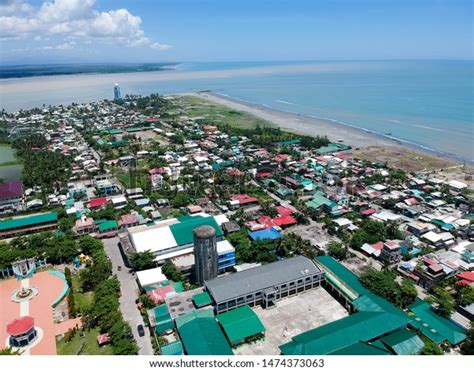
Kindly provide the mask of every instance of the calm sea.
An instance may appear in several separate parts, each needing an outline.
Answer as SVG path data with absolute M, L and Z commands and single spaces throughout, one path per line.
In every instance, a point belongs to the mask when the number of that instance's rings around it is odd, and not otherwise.
M 177 66 L 177 71 L 162 71 L 157 73 L 165 75 L 165 79 L 150 81 L 135 81 L 134 74 L 117 75 L 123 94 L 175 93 L 206 89 L 246 101 L 300 114 L 329 119 L 381 134 L 386 134 L 415 145 L 455 155 L 470 162 L 474 161 L 474 61 L 373 61 L 369 62 L 221 63 L 185 63 Z M 48 83 L 63 77 L 49 77 L 0 80 L 0 93 L 1 107 L 10 110 L 52 104 L 89 101 L 113 97 L 113 84 L 108 80 L 102 84 L 97 82 L 105 75 L 96 75 L 95 83 L 88 85 L 83 83 L 76 86 L 74 78 L 65 86 L 50 88 Z M 25 80 L 34 81 L 41 78 L 44 88 L 42 92 L 24 90 L 10 93 L 8 88 Z M 228 75 L 221 71 L 232 70 Z

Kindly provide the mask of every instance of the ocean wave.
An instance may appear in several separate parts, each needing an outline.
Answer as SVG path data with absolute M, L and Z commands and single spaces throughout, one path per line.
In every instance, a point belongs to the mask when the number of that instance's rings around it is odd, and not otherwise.
M 441 129 L 428 126 L 415 124 L 414 126 L 413 124 L 413 126 L 422 128 L 430 130 L 438 131 L 442 132 L 446 130 Z
M 291 105 L 296 105 L 298 104 L 290 102 L 283 100 L 275 100 L 275 102 L 286 104 Z
M 270 109 L 295 115 L 304 116 L 336 123 L 356 130 L 361 131 L 396 142 L 403 143 L 412 148 L 417 148 L 429 153 L 439 156 L 445 156 L 472 163 L 474 163 L 474 160 L 456 154 L 443 151 L 418 143 L 396 137 L 392 135 L 389 135 L 368 129 L 343 121 L 328 117 L 319 116 L 308 114 L 302 114 L 297 112 L 280 109 L 264 104 L 256 104 L 247 100 L 220 93 L 215 95 L 221 95 L 234 100 L 239 101 L 245 104 L 249 104 L 253 106 L 262 106 Z

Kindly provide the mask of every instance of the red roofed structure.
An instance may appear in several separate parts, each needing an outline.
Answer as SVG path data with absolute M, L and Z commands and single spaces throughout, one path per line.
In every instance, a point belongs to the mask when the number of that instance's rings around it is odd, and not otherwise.
M 108 333 L 104 333 L 106 334 L 101 334 L 97 336 L 97 341 L 98 345 L 101 345 L 106 344 L 110 342 L 110 339 Z
M 285 216 L 292 215 L 293 213 L 293 211 L 291 209 L 281 205 L 277 206 L 276 205 L 276 209 L 279 215 L 281 216 Z
M 368 208 L 370 209 L 366 209 L 362 211 L 361 210 L 361 214 L 365 216 L 369 216 L 377 212 L 376 211 L 375 209 Z
M 36 330 L 34 326 L 34 318 L 29 316 L 23 316 L 13 320 L 7 324 L 7 332 L 10 336 L 9 341 L 9 345 L 15 347 L 23 347 L 28 346 L 36 340 L 37 334 Z
M 273 219 L 273 223 L 280 227 L 284 227 L 292 225 L 297 224 L 297 220 L 292 216 L 291 215 L 288 215 L 279 217 Z
M 175 291 L 173 286 L 171 285 L 167 285 L 169 286 L 160 287 L 151 291 L 148 291 L 147 294 L 153 300 L 155 304 L 159 304 L 164 302 L 167 294 Z
M 24 334 L 34 327 L 34 320 L 32 317 L 28 316 L 22 316 L 24 317 L 20 317 L 13 320 L 7 324 L 7 331 L 9 335 L 13 336 L 17 336 L 23 334 Z
M 458 281 L 457 284 L 461 284 L 468 285 L 474 284 L 474 272 L 470 271 L 468 271 L 460 273 L 455 276 L 461 279 L 461 281 Z
M 89 202 L 88 207 L 92 209 L 101 207 L 106 205 L 107 203 L 108 202 L 106 197 L 98 197 L 100 198 L 91 199 Z
M 242 205 L 245 205 L 254 203 L 258 203 L 258 199 L 255 197 L 249 196 L 245 194 L 239 194 L 231 197 L 232 200 L 235 201 L 240 201 L 238 202 Z

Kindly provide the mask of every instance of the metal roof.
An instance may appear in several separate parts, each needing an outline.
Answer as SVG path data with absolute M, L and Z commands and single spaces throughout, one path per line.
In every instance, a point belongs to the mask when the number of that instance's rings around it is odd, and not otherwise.
M 353 302 L 354 306 L 359 312 L 336 321 L 327 324 L 293 337 L 292 341 L 280 346 L 281 352 L 286 355 L 324 355 L 337 352 L 361 342 L 366 342 L 378 338 L 383 335 L 407 326 L 410 321 L 409 317 L 401 310 L 386 300 L 374 294 L 370 293 L 360 297 Z
M 387 348 L 392 350 L 396 355 L 409 355 L 418 354 L 424 346 L 424 344 L 420 337 L 417 334 L 406 329 L 402 329 L 395 332 L 380 339 L 380 340 Z
M 338 350 L 334 352 L 330 353 L 330 355 L 392 355 L 388 350 L 379 347 L 373 344 L 369 344 L 365 342 L 357 342 L 357 343 L 350 345 L 347 347 Z
M 19 218 L 11 219 L 4 220 L 0 221 L 0 231 L 4 231 L 8 230 L 21 228 L 28 227 L 36 225 L 56 222 L 58 218 L 58 214 L 55 212 L 50 213 L 41 214 Z
M 406 326 L 409 321 L 407 317 L 399 316 L 384 312 L 359 312 L 354 314 L 303 333 L 294 337 L 291 342 L 281 345 L 280 349 L 283 355 L 324 355 L 338 351 L 358 343 L 360 341 L 369 341 L 390 332 Z
M 216 303 L 221 302 L 256 291 L 261 291 L 267 288 L 286 282 L 322 272 L 310 259 L 303 256 L 298 256 L 286 259 L 232 274 L 216 278 L 205 282 L 206 287 Z
M 448 340 L 451 344 L 455 345 L 465 340 L 467 338 L 464 330 L 453 322 L 436 314 L 432 309 L 430 304 L 418 298 L 413 305 L 409 306 L 409 310 L 414 313 L 411 324 L 419 330 L 432 341 L 439 344 L 445 340 Z
M 265 327 L 252 309 L 246 305 L 219 315 L 216 317 L 218 322 L 220 323 L 227 337 L 231 344 L 238 342 L 247 338 L 261 333 L 265 331 Z
M 214 317 L 212 311 L 201 310 L 199 311 L 194 311 L 186 315 L 179 317 L 175 320 L 179 334 L 187 355 L 234 355 L 226 339 Z
M 161 346 L 160 350 L 162 355 L 182 355 L 183 353 L 183 347 L 181 341 L 175 341 Z
M 366 294 L 371 292 L 362 285 L 359 281 L 357 276 L 332 257 L 328 256 L 320 256 L 315 258 L 316 263 L 320 264 L 323 269 L 327 273 L 332 275 L 343 283 L 347 287 L 356 294 L 361 295 Z
M 200 216 L 196 216 L 188 219 L 177 224 L 170 225 L 170 229 L 177 244 L 179 246 L 185 245 L 193 243 L 194 236 L 193 235 L 193 230 L 201 226 L 205 225 L 210 226 L 214 228 L 216 232 L 216 237 L 220 237 L 223 233 L 221 229 L 215 220 L 213 216 L 205 217 Z

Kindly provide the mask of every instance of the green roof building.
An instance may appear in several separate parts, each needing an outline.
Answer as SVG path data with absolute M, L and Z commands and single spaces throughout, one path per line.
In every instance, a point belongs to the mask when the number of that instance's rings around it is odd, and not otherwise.
M 152 317 L 155 319 L 152 322 L 155 328 L 155 332 L 159 335 L 165 334 L 170 331 L 174 330 L 175 327 L 170 315 L 166 304 L 162 304 L 152 309 Z
M 208 310 L 196 310 L 175 319 L 176 324 L 186 355 L 233 355 L 232 350 L 214 317 L 212 309 Z
M 448 319 L 440 316 L 434 312 L 430 304 L 418 298 L 408 309 L 414 314 L 411 317 L 411 325 L 417 329 L 432 341 L 438 344 L 446 341 L 453 345 L 457 345 L 466 339 L 466 335 L 465 330 Z
M 333 284 L 351 300 L 353 300 L 362 295 L 370 293 L 371 292 L 361 284 L 357 276 L 333 258 L 329 256 L 320 256 L 315 258 L 316 263 L 323 269 L 326 280 Z
M 401 329 L 378 340 L 383 344 L 383 346 L 390 350 L 391 353 L 398 355 L 408 355 L 419 354 L 424 346 L 424 344 L 420 337 L 415 333 L 406 329 Z
M 164 355 L 183 355 L 183 346 L 181 342 L 182 341 L 175 341 L 162 346 L 161 347 L 161 354 Z
M 382 346 L 378 346 L 374 344 L 371 344 L 361 341 L 343 348 L 329 354 L 330 355 L 371 355 L 369 356 L 376 355 L 392 355 L 389 351 Z
M 112 231 L 114 231 L 118 229 L 118 225 L 116 221 L 114 220 L 108 220 L 103 222 L 98 225 L 98 229 L 100 233 L 106 233 Z
M 205 306 L 209 305 L 212 303 L 212 299 L 211 298 L 207 292 L 201 292 L 201 293 L 193 295 L 192 298 L 194 304 L 196 308 L 201 308 Z
M 410 322 L 410 318 L 403 311 L 386 300 L 372 293 L 361 285 L 357 277 L 341 264 L 331 257 L 327 256 L 316 257 L 316 262 L 325 272 L 325 276 L 328 286 L 334 288 L 352 302 L 352 306 L 357 312 L 349 316 L 316 328 L 296 336 L 290 342 L 280 346 L 281 353 L 285 355 L 317 355 L 340 354 L 386 354 L 390 349 L 383 344 L 373 344 L 372 342 L 397 331 L 405 329 Z M 418 351 L 418 345 L 417 339 L 402 339 L 400 334 L 400 338 L 390 339 L 388 340 L 402 353 L 404 346 L 409 346 L 411 340 L 417 344 L 413 351 Z M 403 340 L 408 342 L 403 345 Z M 400 343 L 399 347 L 395 346 Z
M 180 222 L 181 223 L 174 224 L 169 227 L 178 246 L 192 244 L 194 239 L 193 234 L 193 230 L 201 226 L 205 225 L 210 226 L 214 228 L 216 232 L 216 238 L 222 237 L 223 233 L 220 227 L 212 216 L 206 217 L 198 216 L 194 216 Z
M 32 233 L 44 231 L 50 229 L 54 229 L 57 225 L 58 215 L 55 211 L 50 213 L 40 214 L 18 218 L 2 220 L 0 222 L 0 237 L 5 238 L 12 237 L 18 234 L 25 233 Z
M 221 314 L 216 317 L 218 322 L 221 326 L 227 338 L 232 345 L 237 345 L 243 343 L 249 338 L 262 335 L 265 331 L 265 327 L 252 309 L 247 305 L 235 309 Z

